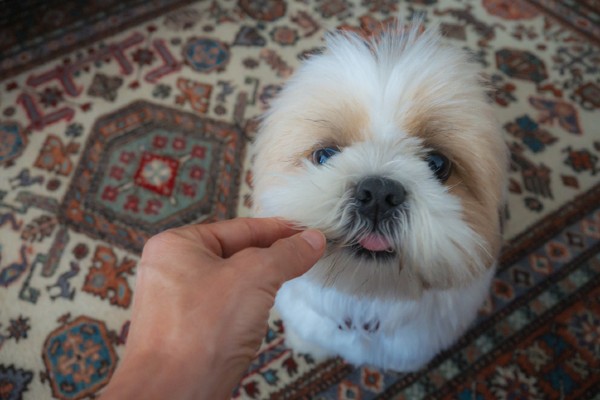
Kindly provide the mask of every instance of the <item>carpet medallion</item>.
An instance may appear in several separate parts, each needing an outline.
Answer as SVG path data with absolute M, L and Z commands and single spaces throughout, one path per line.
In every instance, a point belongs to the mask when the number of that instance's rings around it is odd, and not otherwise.
M 0 399 L 86 399 L 98 395 L 117 367 L 127 336 L 137 263 L 144 242 L 155 233 L 179 225 L 220 220 L 251 213 L 252 165 L 246 150 L 256 131 L 257 119 L 302 61 L 323 50 L 323 35 L 330 29 L 347 29 L 365 36 L 375 35 L 398 15 L 440 25 L 448 43 L 466 49 L 481 67 L 490 83 L 488 92 L 511 152 L 505 245 L 491 291 L 474 325 L 458 342 L 417 373 L 399 374 L 366 366 L 354 367 L 337 358 L 319 364 L 307 356 L 292 354 L 284 345 L 285 327 L 274 312 L 261 350 L 231 397 L 243 399 L 554 399 L 592 399 L 600 392 L 600 8 L 595 0 L 409 0 L 194 1 L 190 0 L 57 1 L 23 0 L 0 9 Z
M 243 138 L 236 126 L 140 101 L 97 119 L 81 157 L 85 160 L 73 174 L 72 180 L 59 211 L 59 220 L 74 229 L 135 252 L 140 252 L 146 240 L 154 234 L 172 227 L 191 222 L 208 222 L 234 217 L 236 210 L 235 193 L 239 184 L 243 146 Z M 59 159 L 52 162 L 59 164 L 63 161 Z
M 46 371 L 43 375 L 43 379 L 48 379 L 52 386 L 52 394 L 55 398 L 64 399 L 82 398 L 92 395 L 100 388 L 106 385 L 116 366 L 116 356 L 111 343 L 108 339 L 104 323 L 85 317 L 78 317 L 77 319 L 58 328 L 49 334 L 44 345 L 44 352 L 43 357 Z

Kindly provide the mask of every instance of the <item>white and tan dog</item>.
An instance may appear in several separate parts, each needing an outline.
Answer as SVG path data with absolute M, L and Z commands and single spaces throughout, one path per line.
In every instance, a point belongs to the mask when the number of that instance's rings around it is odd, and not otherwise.
M 277 216 L 323 231 L 329 241 L 325 256 L 306 274 L 285 284 L 277 295 L 276 306 L 286 325 L 286 343 L 296 351 L 309 353 L 318 358 L 340 355 L 353 364 L 367 364 L 400 371 L 417 370 L 459 337 L 471 323 L 488 292 L 501 242 L 500 211 L 503 205 L 508 164 L 506 147 L 483 91 L 477 67 L 461 51 L 443 44 L 436 30 L 421 31 L 417 26 L 407 29 L 400 26 L 368 42 L 350 32 L 328 35 L 326 53 L 311 57 L 288 82 L 264 118 L 255 146 L 254 174 L 256 215 Z

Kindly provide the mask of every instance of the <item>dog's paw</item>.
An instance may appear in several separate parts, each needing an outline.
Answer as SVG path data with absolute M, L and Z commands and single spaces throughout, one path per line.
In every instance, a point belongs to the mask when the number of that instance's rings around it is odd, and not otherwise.
M 373 334 L 379 331 L 381 324 L 379 318 L 373 318 L 368 320 L 360 321 L 353 321 L 351 317 L 345 317 L 338 325 L 338 329 L 342 331 L 346 331 L 361 330 L 365 333 Z

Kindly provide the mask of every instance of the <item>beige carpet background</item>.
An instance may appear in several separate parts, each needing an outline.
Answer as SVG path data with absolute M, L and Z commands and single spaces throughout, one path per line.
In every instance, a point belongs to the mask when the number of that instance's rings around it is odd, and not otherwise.
M 284 327 L 274 314 L 262 351 L 232 396 L 238 398 L 559 398 L 591 398 L 599 389 L 600 332 L 599 251 L 600 62 L 598 5 L 593 0 L 574 2 L 488 0 L 352 1 L 132 1 L 9 2 L 0 13 L 0 399 L 78 399 L 94 397 L 108 382 L 124 349 L 137 262 L 144 241 L 156 232 L 177 225 L 249 215 L 251 203 L 251 165 L 246 148 L 255 133 L 256 119 L 304 58 L 321 49 L 324 32 L 341 27 L 372 35 L 397 15 L 423 15 L 427 23 L 440 23 L 448 42 L 471 52 L 492 83 L 490 96 L 512 152 L 506 242 L 500 271 L 476 326 L 458 345 L 417 374 L 399 375 L 364 366 L 356 369 L 337 359 L 319 365 L 309 358 L 292 355 L 283 345 Z

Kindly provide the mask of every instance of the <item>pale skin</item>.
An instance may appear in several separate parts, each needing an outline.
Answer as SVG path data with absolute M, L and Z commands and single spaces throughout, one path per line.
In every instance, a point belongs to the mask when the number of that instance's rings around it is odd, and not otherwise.
M 322 256 L 325 246 L 325 238 L 321 232 L 313 230 L 297 231 L 283 221 L 275 219 L 246 219 L 241 218 L 212 224 L 192 225 L 167 231 L 151 238 L 145 246 L 139 264 L 131 317 L 131 324 L 124 355 L 110 382 L 101 395 L 101 400 L 134 399 L 228 399 L 254 357 L 266 332 L 268 316 L 278 289 L 286 281 L 303 274 Z

